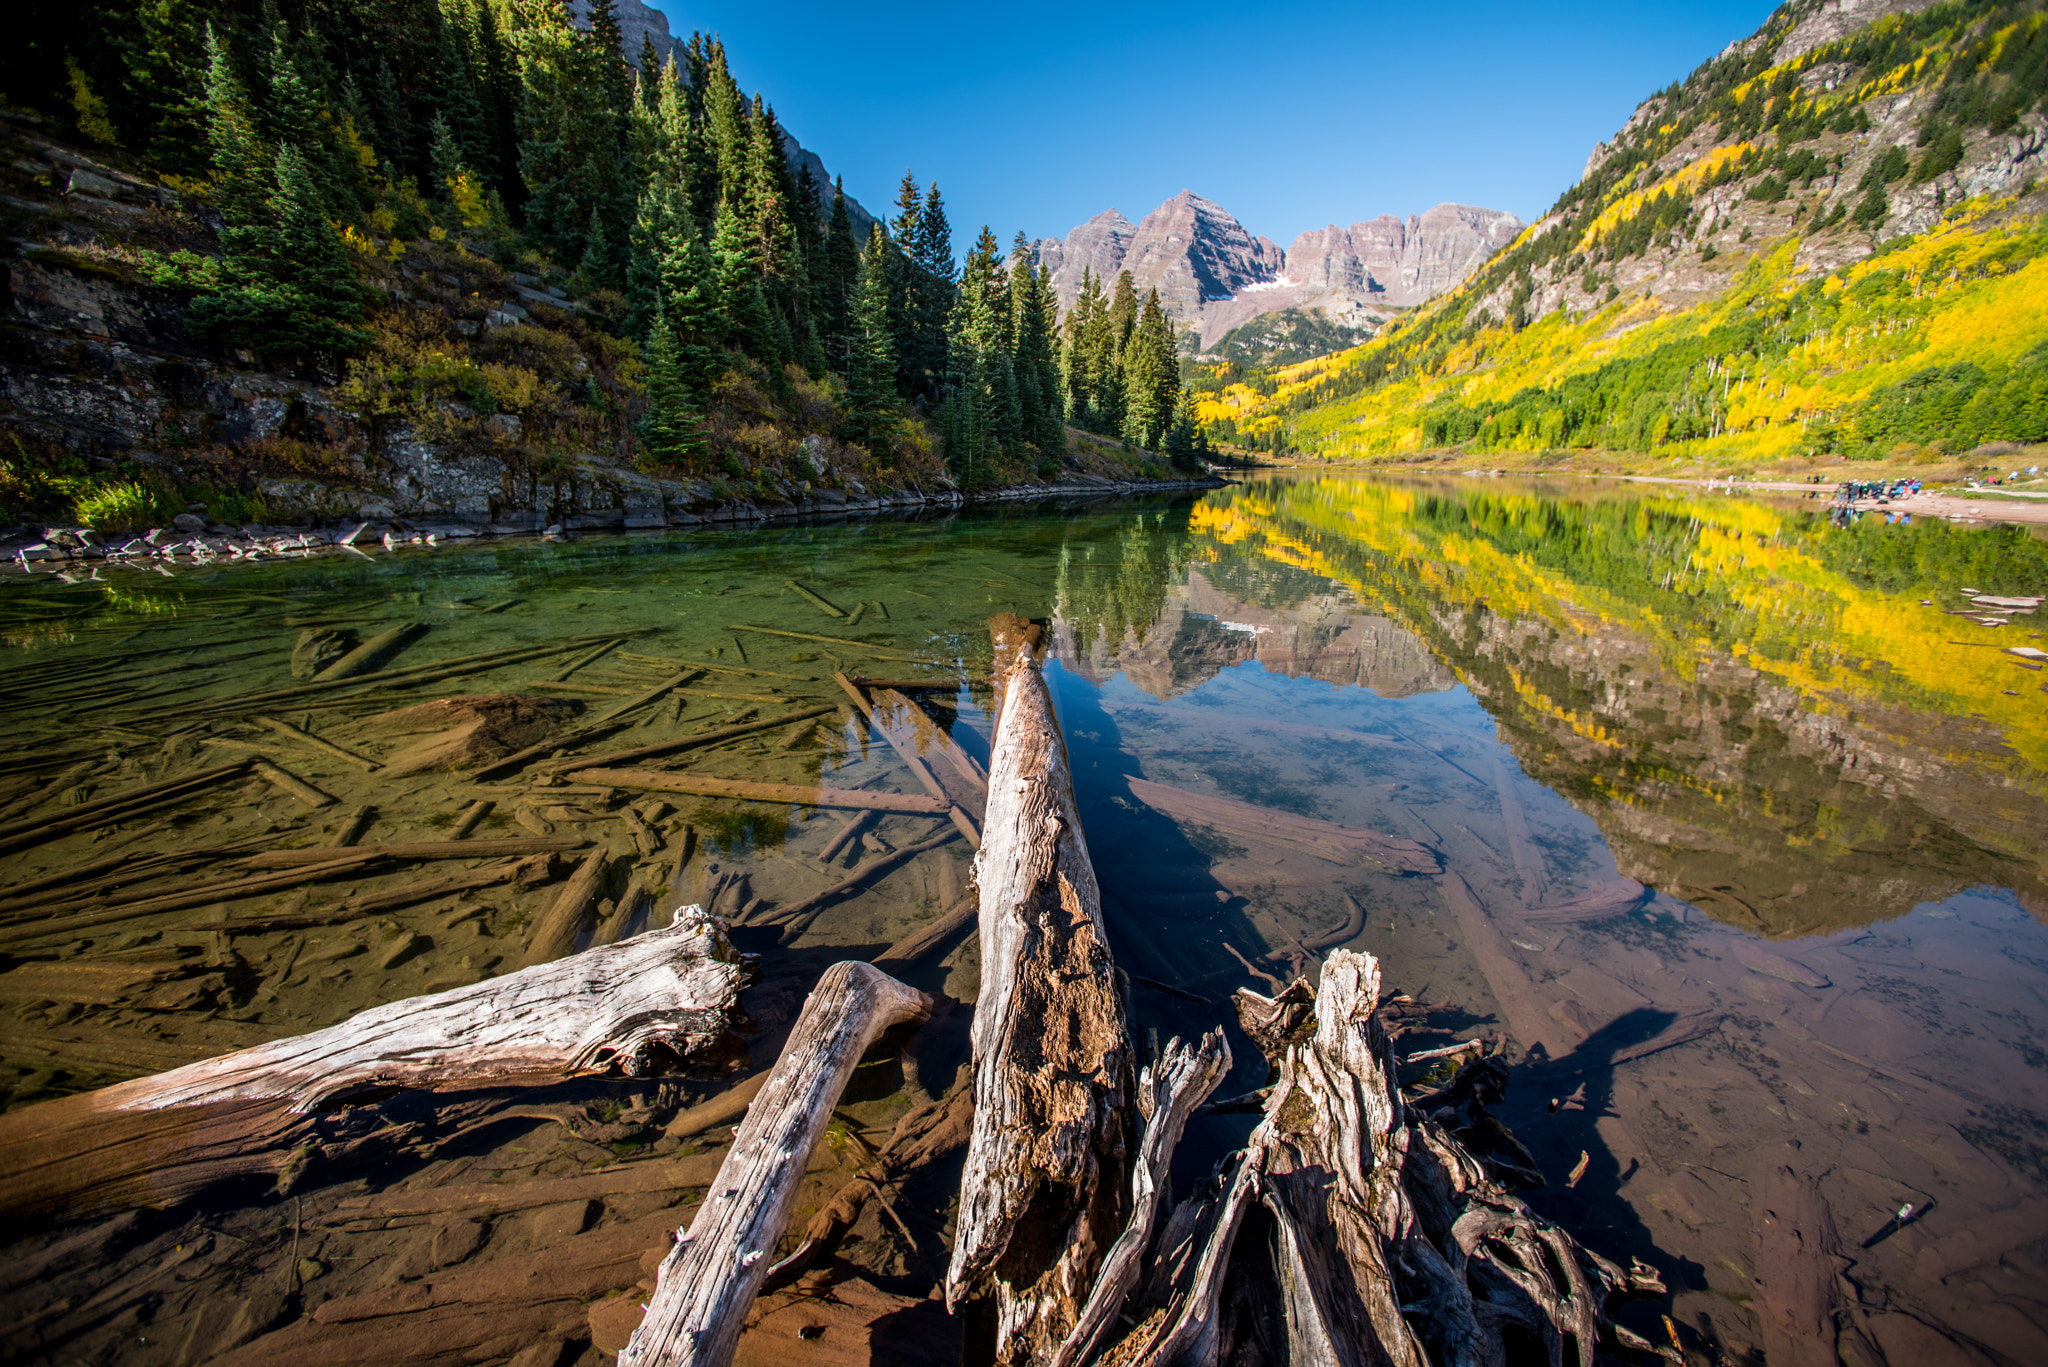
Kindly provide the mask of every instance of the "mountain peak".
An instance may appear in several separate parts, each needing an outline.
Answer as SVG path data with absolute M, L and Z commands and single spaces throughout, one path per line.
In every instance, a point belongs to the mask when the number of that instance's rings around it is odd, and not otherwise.
M 1156 288 L 1169 314 L 1198 331 L 1205 347 L 1259 315 L 1286 309 L 1312 308 L 1350 326 L 1374 326 L 1399 308 L 1417 304 L 1458 283 L 1498 248 L 1514 240 L 1525 225 L 1505 212 L 1446 202 L 1404 219 L 1385 214 L 1344 227 L 1334 224 L 1299 235 L 1290 250 L 1249 232 L 1229 210 L 1186 187 L 1145 215 L 1135 227 L 1116 209 L 1105 210 L 1073 229 L 1064 240 L 1044 238 L 1032 246 L 1037 261 L 1051 271 L 1062 309 L 1078 297 L 1084 269 L 1107 282 L 1129 269 L 1140 291 Z

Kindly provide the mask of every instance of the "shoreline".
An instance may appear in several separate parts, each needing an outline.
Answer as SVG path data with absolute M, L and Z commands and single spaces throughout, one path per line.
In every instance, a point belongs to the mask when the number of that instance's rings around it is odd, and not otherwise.
M 69 582 L 88 582 L 68 573 L 71 568 L 90 568 L 94 579 L 101 565 L 171 575 L 173 564 L 191 568 L 351 554 L 373 560 L 369 547 L 387 550 L 523 538 L 557 542 L 586 534 L 638 531 L 682 531 L 799 521 L 825 522 L 858 516 L 962 509 L 976 505 L 1048 500 L 1094 500 L 1224 487 L 1232 481 L 1215 475 L 1175 480 L 1112 480 L 1101 476 L 1069 476 L 1059 484 L 1001 486 L 968 494 L 955 490 L 932 494 L 917 490 L 851 495 L 839 490 L 816 490 L 790 504 L 766 507 L 741 499 L 701 514 L 679 514 L 658 520 L 582 515 L 544 526 L 537 511 L 524 514 L 528 526 L 393 517 L 322 529 L 248 525 L 241 528 L 158 529 L 144 535 L 102 534 L 81 526 L 46 525 L 40 535 L 20 529 L 12 536 L 0 536 L 0 556 L 7 557 L 0 579 L 27 581 L 41 572 Z

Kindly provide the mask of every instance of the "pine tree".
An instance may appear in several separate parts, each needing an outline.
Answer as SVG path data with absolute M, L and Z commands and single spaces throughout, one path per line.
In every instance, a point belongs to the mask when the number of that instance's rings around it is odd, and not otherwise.
M 642 444 L 639 463 L 643 469 L 688 466 L 701 457 L 705 450 L 700 414 L 694 404 L 680 347 L 663 311 L 656 310 L 646 349 L 645 391 L 647 404 L 637 430 Z
M 1173 411 L 1173 416 L 1162 442 L 1161 449 L 1177 472 L 1188 475 L 1201 474 L 1206 468 L 1209 451 L 1206 438 L 1195 416 L 1192 393 L 1183 390 Z
M 832 211 L 825 248 L 825 265 L 821 290 L 823 340 L 830 365 L 845 374 L 849 365 L 847 346 L 854 296 L 862 254 L 853 236 L 842 179 L 835 184 Z M 880 278 L 883 303 L 883 321 L 888 324 L 886 259 Z M 894 365 L 892 333 L 891 361 Z M 882 249 L 886 258 L 886 241 Z
M 706 48 L 704 84 L 697 91 L 702 102 L 704 126 L 714 172 L 713 204 L 721 209 L 742 193 L 749 136 L 746 104 L 728 68 L 722 43 L 713 42 Z
M 233 66 L 227 47 L 210 24 L 207 29 L 208 66 L 205 91 L 205 124 L 212 153 L 214 196 L 225 221 L 231 225 L 256 223 L 262 218 L 275 185 L 271 174 L 275 160 L 266 155 L 254 122 L 247 93 Z
M 896 365 L 890 320 L 888 282 L 891 247 L 878 224 L 871 231 L 867 249 L 858 258 L 846 352 L 847 404 L 847 438 L 866 447 L 879 460 L 889 460 L 889 438 L 893 423 Z
M 1064 416 L 1053 314 L 1055 307 L 1048 273 L 1033 269 L 1031 251 L 1020 231 L 1012 251 L 1009 292 L 1013 311 L 1014 363 L 1024 442 L 1046 455 L 1065 452 Z
M 895 215 L 888 224 L 893 247 L 890 264 L 890 296 L 899 392 L 905 396 L 931 395 L 930 376 L 926 361 L 928 350 L 921 342 L 927 319 L 929 292 L 923 288 L 913 255 L 918 236 L 918 223 L 924 199 L 913 173 L 907 170 L 898 190 Z
M 264 223 L 230 228 L 226 234 L 228 250 L 221 266 L 221 288 L 193 300 L 187 319 L 199 335 L 274 356 L 355 351 L 365 343 L 364 335 L 352 326 L 363 314 L 363 294 L 348 253 L 330 219 L 307 159 L 293 146 L 278 151 L 272 176 L 276 187 L 267 204 Z
M 1124 403 L 1123 436 L 1134 445 L 1156 449 L 1171 424 L 1179 392 L 1179 365 L 1172 333 L 1155 290 L 1149 290 L 1138 321 L 1121 358 Z
M 710 247 L 717 304 L 726 342 L 775 370 L 782 362 L 775 326 L 752 255 L 752 238 L 745 221 L 731 204 L 720 208 Z

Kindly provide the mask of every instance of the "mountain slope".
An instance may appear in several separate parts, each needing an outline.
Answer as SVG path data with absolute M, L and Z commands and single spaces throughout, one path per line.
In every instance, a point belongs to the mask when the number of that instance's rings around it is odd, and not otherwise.
M 1200 412 L 1215 433 L 1256 446 L 1356 459 L 1448 445 L 1485 451 L 1596 447 L 1743 459 L 1888 453 L 2048 437 L 2048 236 L 2037 181 L 2048 139 L 2048 17 L 2041 3 L 1794 0 L 1754 34 L 1643 104 L 1550 212 L 1452 293 L 1362 348 L 1273 372 L 1210 371 Z
M 1038 262 L 1051 270 L 1062 310 L 1070 307 L 1081 288 L 1084 269 L 1109 282 L 1128 269 L 1139 292 L 1156 288 L 1167 311 L 1211 348 L 1254 319 L 1292 309 L 1318 314 L 1343 327 L 1369 329 L 1455 285 L 1524 227 L 1519 220 L 1501 211 L 1446 204 L 1404 219 L 1388 216 L 1300 233 L 1288 250 L 1250 232 L 1227 210 L 1186 189 L 1133 224 L 1114 208 L 1099 214 L 1060 239 L 1042 239 L 1031 246 Z

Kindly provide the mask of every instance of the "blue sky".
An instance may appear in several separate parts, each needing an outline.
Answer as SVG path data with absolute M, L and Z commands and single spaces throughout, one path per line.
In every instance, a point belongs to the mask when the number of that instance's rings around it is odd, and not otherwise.
M 1761 0 L 1704 0 L 1679 4 L 1584 0 L 1547 4 L 1298 3 L 1252 7 L 1192 2 L 1175 7 L 1044 0 L 1034 6 L 653 0 L 680 37 L 698 28 L 721 33 L 740 85 L 763 92 L 785 124 L 870 210 L 885 214 L 905 167 L 941 184 L 960 248 L 987 222 L 1006 245 L 1015 231 L 1054 237 L 1109 206 L 1135 219 L 1184 187 L 1196 190 L 1285 247 L 1302 230 L 1457 200 L 1535 218 L 1577 179 L 1592 146 L 1619 127 L 1639 101 L 1761 25 L 1773 7 Z

